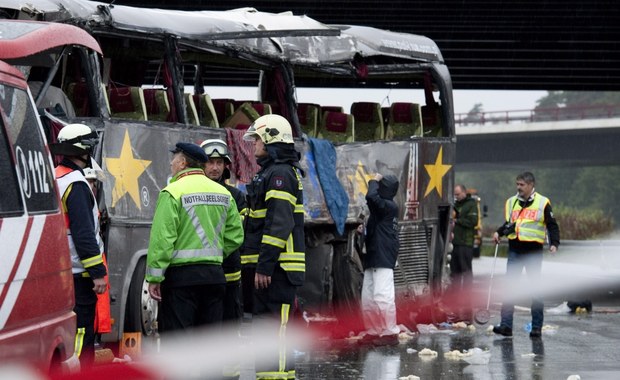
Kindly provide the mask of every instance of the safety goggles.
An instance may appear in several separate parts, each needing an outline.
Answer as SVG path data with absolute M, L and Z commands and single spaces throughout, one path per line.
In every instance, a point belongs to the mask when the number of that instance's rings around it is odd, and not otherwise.
M 218 142 L 213 142 L 203 147 L 204 150 L 207 156 L 212 157 L 210 156 L 219 157 L 228 157 L 229 153 L 228 149 L 226 145 Z

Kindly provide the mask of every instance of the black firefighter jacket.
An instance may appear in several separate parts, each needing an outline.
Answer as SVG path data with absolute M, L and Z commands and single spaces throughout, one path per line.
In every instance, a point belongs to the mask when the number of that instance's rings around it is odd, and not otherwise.
M 296 167 L 296 162 L 289 160 L 274 160 L 269 156 L 258 161 L 261 168 L 247 187 L 247 197 L 249 209 L 245 224 L 245 238 L 242 253 L 242 264 L 251 266 L 255 265 L 257 273 L 272 276 L 277 265 L 284 270 L 290 283 L 296 286 L 302 285 L 305 277 L 305 256 L 303 190 L 300 171 Z

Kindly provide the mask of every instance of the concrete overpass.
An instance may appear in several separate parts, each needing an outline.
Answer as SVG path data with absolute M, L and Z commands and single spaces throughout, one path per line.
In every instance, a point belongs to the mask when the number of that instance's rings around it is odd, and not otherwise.
M 609 117 L 599 118 L 553 120 L 538 121 L 525 117 L 493 117 L 481 120 L 466 121 L 457 117 L 456 133 L 457 137 L 456 162 L 456 171 L 467 171 L 495 169 L 505 167 L 544 166 L 552 167 L 620 165 L 620 115 L 611 114 Z

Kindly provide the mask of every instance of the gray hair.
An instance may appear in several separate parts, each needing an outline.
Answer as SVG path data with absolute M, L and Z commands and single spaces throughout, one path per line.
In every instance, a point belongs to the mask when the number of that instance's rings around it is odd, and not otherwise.
M 528 171 L 524 172 L 520 173 L 522 174 L 517 175 L 516 180 L 521 180 L 529 184 L 535 184 L 535 179 L 534 175 L 530 172 L 526 172 Z

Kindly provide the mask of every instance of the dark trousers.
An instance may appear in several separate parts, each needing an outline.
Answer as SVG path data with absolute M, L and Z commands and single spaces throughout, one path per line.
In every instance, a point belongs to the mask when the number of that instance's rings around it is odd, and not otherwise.
M 184 330 L 189 328 L 210 325 L 217 325 L 221 323 L 223 314 L 223 301 L 226 285 L 224 284 L 208 284 L 174 287 L 167 287 L 164 282 L 161 287 L 162 297 L 159 312 L 159 327 L 161 332 L 168 332 L 178 330 Z
M 254 294 L 255 266 L 243 266 L 241 274 L 242 276 L 241 280 L 242 284 L 242 292 L 243 308 L 243 312 L 253 314 Z
M 242 309 L 241 300 L 241 285 L 240 281 L 235 281 L 226 283 L 226 288 L 223 303 L 223 321 L 240 322 L 243 313 Z
M 286 329 L 294 310 L 297 287 L 289 283 L 284 271 L 277 266 L 271 278 L 271 285 L 265 289 L 254 289 L 253 328 L 255 332 L 252 336 L 269 340 L 263 351 L 263 359 L 255 362 L 256 378 L 273 378 L 274 374 L 278 378 L 295 379 L 295 363 L 293 349 L 286 341 Z
M 473 281 L 472 263 L 473 257 L 473 247 L 461 245 L 454 245 L 450 261 L 450 269 L 451 273 L 450 275 L 454 289 L 458 291 L 469 291 Z
M 94 327 L 97 297 L 93 289 L 94 283 L 90 277 L 83 277 L 80 275 L 74 275 L 75 302 L 74 311 L 76 314 L 76 325 L 77 329 L 76 340 L 76 346 L 82 368 L 91 366 L 94 362 L 95 355 L 94 351 L 95 335 Z

